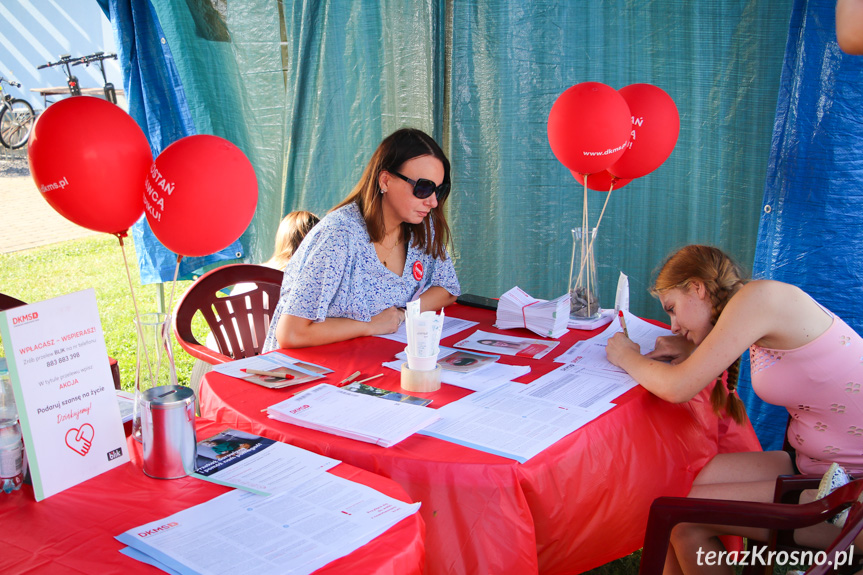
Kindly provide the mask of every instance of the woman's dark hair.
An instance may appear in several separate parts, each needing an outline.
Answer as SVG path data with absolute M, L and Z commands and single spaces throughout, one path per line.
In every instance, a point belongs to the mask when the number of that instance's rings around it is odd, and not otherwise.
M 371 241 L 379 242 L 385 234 L 382 206 L 382 195 L 379 188 L 379 176 L 383 171 L 398 172 L 404 163 L 414 158 L 422 156 L 432 156 L 441 161 L 444 168 L 444 176 L 443 183 L 450 183 L 450 163 L 440 147 L 432 138 L 420 130 L 412 128 L 401 128 L 384 139 L 373 154 L 359 181 L 349 195 L 336 206 L 334 210 L 351 203 L 356 202 L 365 221 Z M 450 232 L 443 211 L 445 197 L 420 224 L 402 223 L 401 237 L 406 238 L 413 232 L 413 246 L 439 259 L 445 258 L 445 246 L 449 242 Z

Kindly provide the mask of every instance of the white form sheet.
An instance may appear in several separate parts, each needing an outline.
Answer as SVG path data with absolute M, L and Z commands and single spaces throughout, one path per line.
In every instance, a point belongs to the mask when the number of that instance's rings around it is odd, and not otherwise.
M 614 406 L 610 404 L 595 404 L 589 409 L 570 406 L 548 399 L 533 397 L 519 393 L 527 386 L 523 384 L 510 382 L 488 390 L 472 394 L 437 409 L 441 419 L 418 433 L 509 458 L 523 463 L 567 435 Z
M 524 396 L 551 400 L 569 406 L 590 409 L 597 405 L 606 405 L 622 394 L 638 385 L 628 374 L 603 370 L 586 369 L 575 363 L 568 363 L 526 385 L 519 393 Z
M 418 510 L 420 503 L 408 504 L 382 494 L 364 485 L 325 473 L 284 493 L 266 497 L 235 490 L 165 518 L 131 529 L 115 538 L 184 575 L 233 575 L 237 573 L 253 573 L 260 575 L 308 574 L 362 546 Z
M 437 411 L 431 408 L 379 398 L 344 390 L 328 384 L 320 384 L 268 408 L 268 415 L 272 418 L 289 423 L 387 447 L 394 445 L 437 419 Z
M 609 339 L 616 333 L 623 331 L 618 319 L 616 319 L 600 334 L 590 339 L 578 342 L 555 358 L 554 362 L 565 363 L 581 363 L 584 367 L 621 371 L 606 360 L 605 353 L 605 347 Z M 640 346 L 641 353 L 645 354 L 655 349 L 656 337 L 672 335 L 670 330 L 650 323 L 624 310 L 624 313 L 629 338 Z
M 461 319 L 448 316 L 445 316 L 440 339 L 443 339 L 479 324 L 478 322 Z M 397 331 L 391 334 L 377 335 L 376 337 L 387 339 L 407 344 L 407 337 L 406 324 L 404 323 L 399 326 Z

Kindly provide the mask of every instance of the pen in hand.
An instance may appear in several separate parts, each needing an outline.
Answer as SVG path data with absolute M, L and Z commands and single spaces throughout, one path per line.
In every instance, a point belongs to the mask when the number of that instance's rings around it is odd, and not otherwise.
M 619 309 L 618 315 L 620 324 L 622 328 L 624 336 L 625 335 L 628 339 L 628 333 L 624 317 L 623 311 Z

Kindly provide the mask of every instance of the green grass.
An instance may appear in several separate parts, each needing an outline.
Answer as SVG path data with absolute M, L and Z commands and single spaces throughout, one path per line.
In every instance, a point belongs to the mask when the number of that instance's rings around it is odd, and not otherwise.
M 121 248 L 117 239 L 107 234 L 0 255 L 0 292 L 30 303 L 90 288 L 95 290 L 99 312 L 108 354 L 118 360 L 123 389 L 134 390 L 137 340 L 133 321 L 135 314 Z M 140 286 L 136 256 L 131 239 L 125 238 L 125 252 L 140 314 L 159 311 L 158 289 L 156 285 Z M 174 342 L 174 357 L 178 380 L 181 384 L 188 384 L 194 360 Z M 177 282 L 174 298 L 175 302 L 191 282 Z M 199 315 L 200 322 L 195 324 L 195 334 L 206 333 L 205 323 Z M 171 284 L 167 283 L 164 288 L 166 301 L 170 296 Z

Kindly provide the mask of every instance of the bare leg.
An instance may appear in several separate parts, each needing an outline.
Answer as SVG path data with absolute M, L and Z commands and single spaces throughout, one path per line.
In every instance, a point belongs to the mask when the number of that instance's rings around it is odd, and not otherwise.
M 770 502 L 773 498 L 776 476 L 793 473 L 790 457 L 784 452 L 747 452 L 741 453 L 720 454 L 708 463 L 696 479 L 688 497 L 697 498 Z M 764 540 L 768 535 L 767 530 L 692 524 L 679 524 L 672 532 L 671 541 L 674 557 L 666 560 L 666 575 L 677 573 L 690 574 L 706 574 L 710 573 L 725 574 L 734 573 L 725 560 L 721 565 L 706 565 L 706 558 L 710 552 L 720 553 L 726 551 L 718 538 L 719 535 L 732 534 Z

